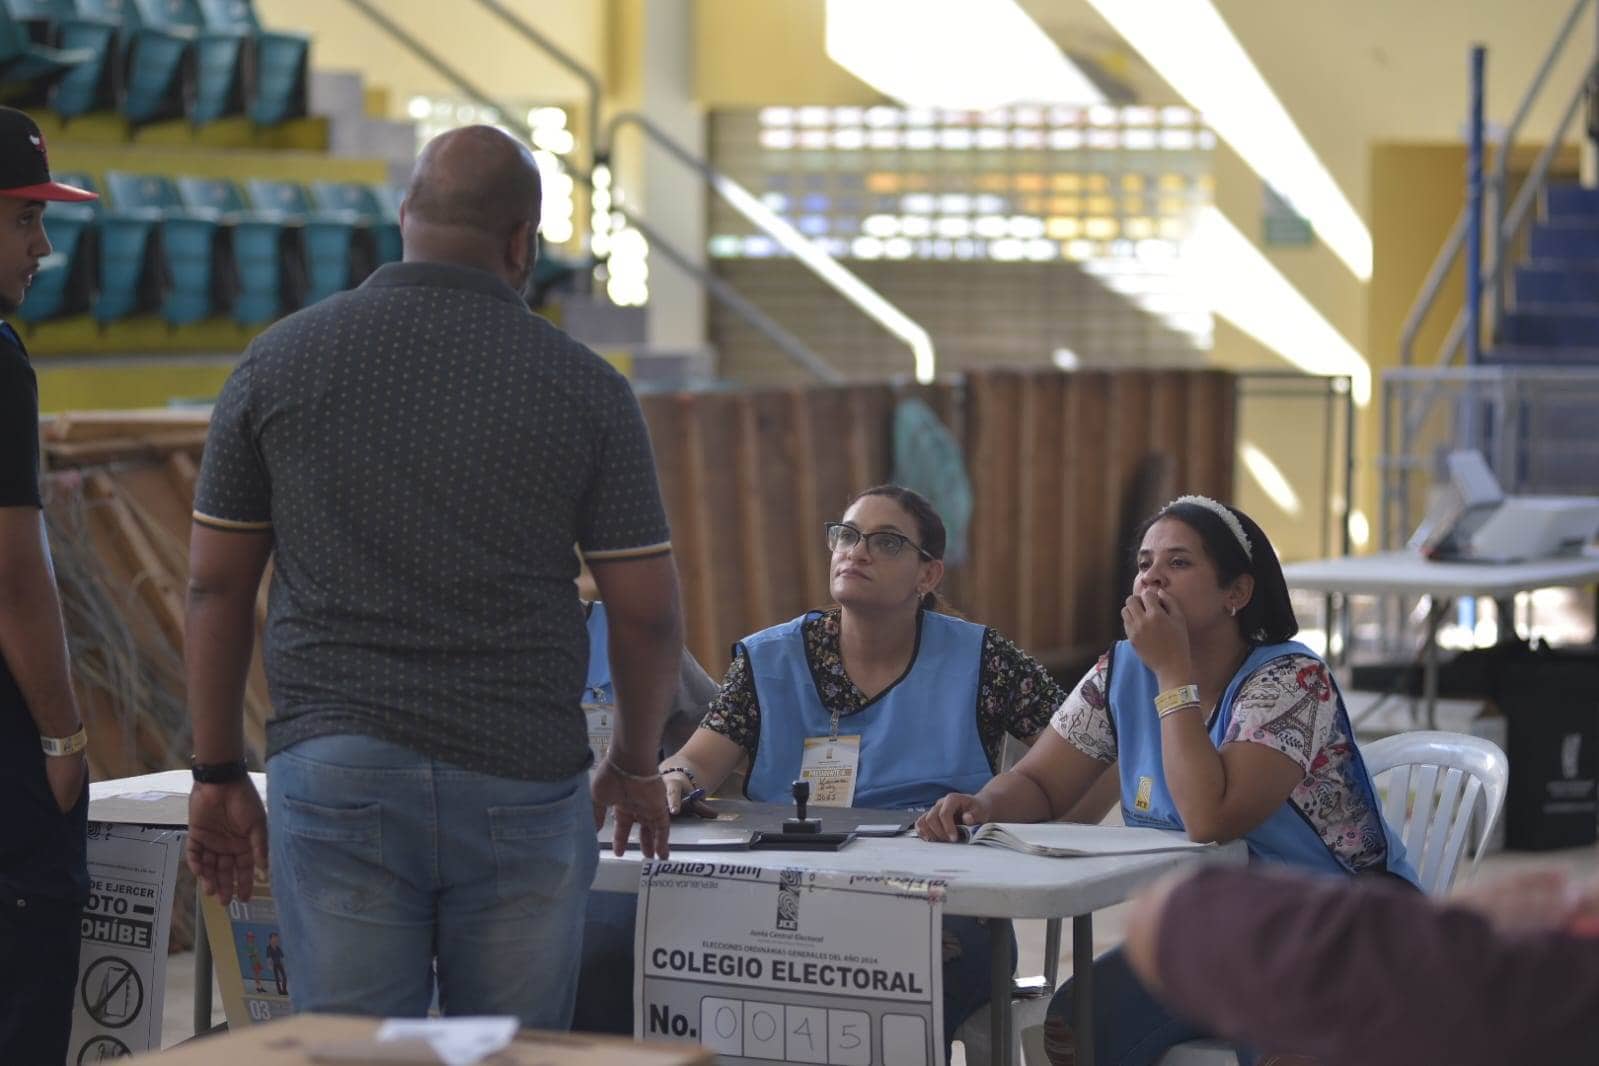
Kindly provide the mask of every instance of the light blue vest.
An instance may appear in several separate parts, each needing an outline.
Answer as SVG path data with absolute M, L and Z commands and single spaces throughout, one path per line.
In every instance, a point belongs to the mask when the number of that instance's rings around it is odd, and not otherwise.
M 1119 641 L 1112 650 L 1109 707 L 1116 735 L 1124 820 L 1130 825 L 1181 830 L 1185 829 L 1164 779 L 1160 724 L 1152 702 L 1160 689 L 1155 674 L 1142 663 L 1129 641 Z M 1244 838 L 1252 859 L 1280 863 L 1317 872 L 1336 874 L 1354 873 L 1337 857 L 1290 799 Z M 1237 694 L 1244 682 L 1268 662 L 1289 654 L 1315 655 L 1297 641 L 1255 647 L 1228 685 L 1209 729 L 1212 742 L 1220 748 L 1227 733 Z M 1415 884 L 1417 880 L 1403 845 L 1386 822 L 1381 821 L 1386 840 L 1387 870 Z M 1372 809 L 1381 817 L 1372 782 L 1357 747 L 1351 749 L 1359 782 Z M 1333 681 L 1338 715 L 1346 735 L 1354 737 L 1340 692 Z M 1139 809 L 1137 803 L 1141 777 L 1151 780 L 1147 809 Z
M 589 650 L 587 674 L 581 702 L 585 704 L 614 704 L 615 700 L 608 654 L 608 623 L 604 603 L 597 601 L 591 604 L 587 624 Z
M 860 736 L 860 760 L 853 805 L 881 809 L 927 807 L 949 792 L 975 793 L 993 776 L 975 722 L 985 627 L 934 612 L 922 611 L 917 649 L 905 675 L 864 709 L 839 719 L 840 734 Z M 802 625 L 818 615 L 811 613 L 753 635 L 738 645 L 748 656 L 761 713 L 758 750 L 746 784 L 746 796 L 760 802 L 786 802 L 802 764 L 805 738 L 831 735 L 832 716 L 822 703 L 805 652 Z

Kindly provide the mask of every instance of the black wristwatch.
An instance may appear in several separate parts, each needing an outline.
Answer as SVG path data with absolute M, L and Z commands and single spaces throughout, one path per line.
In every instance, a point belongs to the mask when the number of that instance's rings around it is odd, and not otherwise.
M 247 779 L 248 769 L 245 759 L 241 758 L 229 762 L 205 764 L 191 761 L 192 778 L 198 783 L 209 784 L 225 784 Z

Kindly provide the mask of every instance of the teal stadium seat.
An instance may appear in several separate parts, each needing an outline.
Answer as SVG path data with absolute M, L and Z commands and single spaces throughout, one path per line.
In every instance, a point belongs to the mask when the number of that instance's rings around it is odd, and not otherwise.
M 52 203 L 47 208 L 45 218 L 46 230 L 54 251 L 42 264 L 18 313 L 25 322 L 38 322 L 88 311 L 92 303 L 97 265 L 98 234 L 96 224 L 100 203 L 92 201 L 80 203 Z M 55 180 L 93 191 L 97 188 L 92 178 L 84 173 L 56 172 Z
M 319 210 L 312 205 L 303 187 L 295 182 L 256 179 L 248 183 L 252 203 L 258 211 L 278 212 L 303 224 L 302 239 L 308 280 L 305 301 L 308 305 L 360 283 L 372 269 L 374 256 L 371 231 L 357 212 L 345 210 Z
M 311 195 L 318 209 L 325 211 L 353 213 L 372 234 L 375 265 L 399 261 L 403 253 L 397 209 L 391 206 L 392 200 L 384 195 L 386 189 L 360 183 L 326 182 L 311 182 Z
M 219 33 L 208 31 L 196 0 L 126 0 L 136 12 L 140 26 L 146 31 L 158 31 L 184 43 L 188 66 L 179 77 L 182 112 L 197 126 L 243 112 L 245 97 L 245 49 L 248 39 L 236 33 Z
M 48 98 L 48 106 L 65 120 L 91 112 L 115 108 L 121 75 L 120 20 L 80 15 L 74 0 L 5 0 L 13 19 L 24 24 L 32 40 L 70 53 L 87 52 L 87 58 L 67 71 L 56 82 Z
M 93 54 L 87 49 L 66 50 L 35 42 L 29 35 L 27 25 L 14 18 L 9 6 L 0 3 L 0 85 L 7 88 L 7 98 L 20 102 L 42 99 L 52 86 L 76 67 L 91 60 Z
M 263 29 L 250 0 L 197 0 L 204 26 L 214 33 L 238 35 L 248 40 L 250 81 L 247 114 L 256 125 L 268 126 L 306 115 L 308 107 L 309 38 L 304 35 Z
M 194 94 L 195 77 L 192 42 L 188 35 L 144 23 L 133 0 L 76 0 L 79 18 L 115 24 L 119 27 L 116 49 L 121 81 L 116 87 L 120 113 L 135 126 L 185 115 L 187 99 Z
M 206 208 L 190 208 L 183 202 L 176 184 L 170 177 L 113 172 L 106 174 L 111 200 L 118 211 L 153 211 L 159 213 L 159 252 L 163 285 L 160 313 L 169 324 L 176 326 L 191 324 L 227 310 L 232 294 L 232 261 L 219 212 Z
M 237 285 L 232 302 L 233 318 L 243 325 L 259 325 L 299 307 L 305 286 L 305 271 L 300 240 L 300 223 L 281 213 L 251 210 L 236 184 L 230 180 L 186 177 L 177 179 L 179 196 L 186 207 L 215 212 L 220 225 L 229 230 L 234 277 Z
M 160 241 L 160 228 L 164 215 L 161 209 L 120 204 L 114 196 L 103 205 L 99 218 L 100 245 L 99 290 L 91 312 L 101 324 L 158 309 L 165 286 Z

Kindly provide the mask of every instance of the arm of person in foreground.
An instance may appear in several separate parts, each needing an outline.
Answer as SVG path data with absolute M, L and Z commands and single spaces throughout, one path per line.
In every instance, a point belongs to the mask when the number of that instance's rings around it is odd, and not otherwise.
M 257 591 L 274 542 L 270 531 L 221 530 L 195 521 L 191 527 L 190 568 L 185 629 L 185 661 L 188 703 L 192 721 L 194 761 L 198 764 L 230 763 L 244 758 L 243 703 L 248 671 L 255 644 L 255 607 Z M 216 895 L 224 905 L 232 898 L 251 899 L 257 866 L 264 872 L 267 864 L 267 815 L 252 781 L 247 778 L 224 784 L 194 784 L 190 794 L 190 822 L 186 849 L 189 866 L 207 893 Z
M 1261 1048 L 1313 1056 L 1327 1065 L 1410 1066 L 1424 1061 L 1469 1066 L 1509 1063 L 1589 1061 L 1599 1046 L 1599 941 L 1550 928 L 1517 933 L 1503 931 L 1476 909 L 1381 885 L 1234 870 L 1209 870 L 1183 881 L 1164 881 L 1138 898 L 1129 916 L 1126 955 L 1135 972 L 1170 1008 L 1223 1036 Z
M 588 561 L 609 618 L 609 656 L 619 712 L 608 757 L 597 769 L 591 786 L 598 827 L 607 806 L 616 808 L 615 852 L 622 855 L 633 824 L 640 825 L 640 845 L 646 857 L 668 856 L 669 817 L 664 788 L 656 770 L 662 733 L 678 686 L 683 634 L 678 579 L 674 558 L 668 550 L 647 556 Z
M 20 691 L 41 737 L 65 738 L 77 733 L 82 724 L 70 679 L 64 626 L 41 510 L 33 506 L 0 506 L 0 652 Z M 52 795 L 62 812 L 73 809 L 84 787 L 86 760 L 82 752 L 67 756 L 46 756 L 45 768 Z

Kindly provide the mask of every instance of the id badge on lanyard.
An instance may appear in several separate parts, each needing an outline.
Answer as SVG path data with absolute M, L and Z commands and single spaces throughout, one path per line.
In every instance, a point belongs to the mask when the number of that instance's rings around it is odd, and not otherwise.
M 860 763 L 860 735 L 837 735 L 837 717 L 829 736 L 809 737 L 805 739 L 800 777 L 809 782 L 811 787 L 810 801 L 811 806 L 852 807 Z
M 582 707 L 586 717 L 589 742 L 596 764 L 605 760 L 612 739 L 616 706 L 605 698 L 605 694 L 601 690 L 590 689 L 585 691 Z

